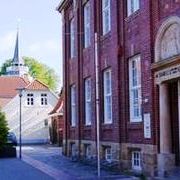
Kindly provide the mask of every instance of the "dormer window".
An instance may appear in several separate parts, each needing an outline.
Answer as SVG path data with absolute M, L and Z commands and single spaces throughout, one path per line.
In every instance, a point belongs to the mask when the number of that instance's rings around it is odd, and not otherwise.
M 47 95 L 48 94 L 45 93 L 41 94 L 41 105 L 47 105 L 48 104 L 47 99 Z
M 32 93 L 28 93 L 27 96 L 27 105 L 30 106 L 34 105 L 34 95 Z

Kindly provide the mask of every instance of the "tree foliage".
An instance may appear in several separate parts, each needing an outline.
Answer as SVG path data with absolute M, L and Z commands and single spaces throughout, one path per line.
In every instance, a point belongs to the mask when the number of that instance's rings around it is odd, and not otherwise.
M 5 116 L 5 115 L 0 109 L 0 148 L 2 148 L 6 143 L 7 141 L 8 129 L 9 131 L 7 123 Z
M 55 90 L 57 87 L 58 77 L 54 70 L 46 65 L 33 58 L 29 57 L 23 57 L 26 66 L 28 66 L 29 70 L 29 74 L 34 78 L 38 79 L 39 80 L 48 86 L 50 89 Z M 4 75 L 6 72 L 6 67 L 10 66 L 12 61 L 13 60 L 6 60 L 1 67 L 0 74 L 0 75 Z
M 54 90 L 56 89 L 58 80 L 58 77 L 54 70 L 46 65 L 42 63 L 41 63 L 35 59 L 27 57 L 23 57 L 24 60 L 26 65 L 29 67 L 29 72 L 31 76 L 39 80 L 45 84 L 50 88 Z
M 0 75 L 2 75 L 6 74 L 6 68 L 10 66 L 12 61 L 11 59 L 7 60 L 6 59 L 5 63 L 2 64 L 0 72 Z

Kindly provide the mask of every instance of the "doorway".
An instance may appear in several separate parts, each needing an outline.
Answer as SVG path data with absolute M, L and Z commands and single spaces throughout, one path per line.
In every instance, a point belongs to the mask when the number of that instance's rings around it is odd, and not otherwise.
M 175 160 L 176 166 L 180 166 L 180 153 L 179 142 L 180 144 L 179 137 L 179 114 L 178 97 L 178 82 L 177 81 L 169 83 L 169 95 L 170 111 L 171 123 L 172 141 L 172 153 L 175 154 Z

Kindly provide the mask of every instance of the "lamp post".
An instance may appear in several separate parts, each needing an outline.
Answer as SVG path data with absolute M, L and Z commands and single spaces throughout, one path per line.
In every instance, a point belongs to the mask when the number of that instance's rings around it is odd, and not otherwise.
M 16 89 L 19 93 L 19 157 L 21 160 L 22 156 L 22 98 L 23 94 L 22 93 L 24 89 L 25 91 L 25 88 L 18 88 Z

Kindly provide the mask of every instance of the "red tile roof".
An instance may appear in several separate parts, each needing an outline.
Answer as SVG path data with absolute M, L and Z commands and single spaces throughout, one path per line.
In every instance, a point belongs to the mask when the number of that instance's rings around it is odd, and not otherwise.
M 18 91 L 15 89 L 20 88 L 24 88 L 30 90 L 47 90 L 49 89 L 46 85 L 41 82 L 37 80 L 33 80 L 32 82 L 28 81 L 29 80 L 25 77 L 26 78 L 20 77 L 4 76 L 0 76 L 0 107 L 2 107 L 6 105 L 11 99 L 17 95 Z
M 27 86 L 26 89 L 31 90 L 48 90 L 49 88 L 44 84 L 38 80 L 35 80 Z
M 19 88 L 23 88 L 27 86 L 28 85 L 27 81 L 23 78 L 19 77 L 15 77 L 1 76 L 0 79 L 0 98 L 12 98 L 18 93 L 16 89 Z

